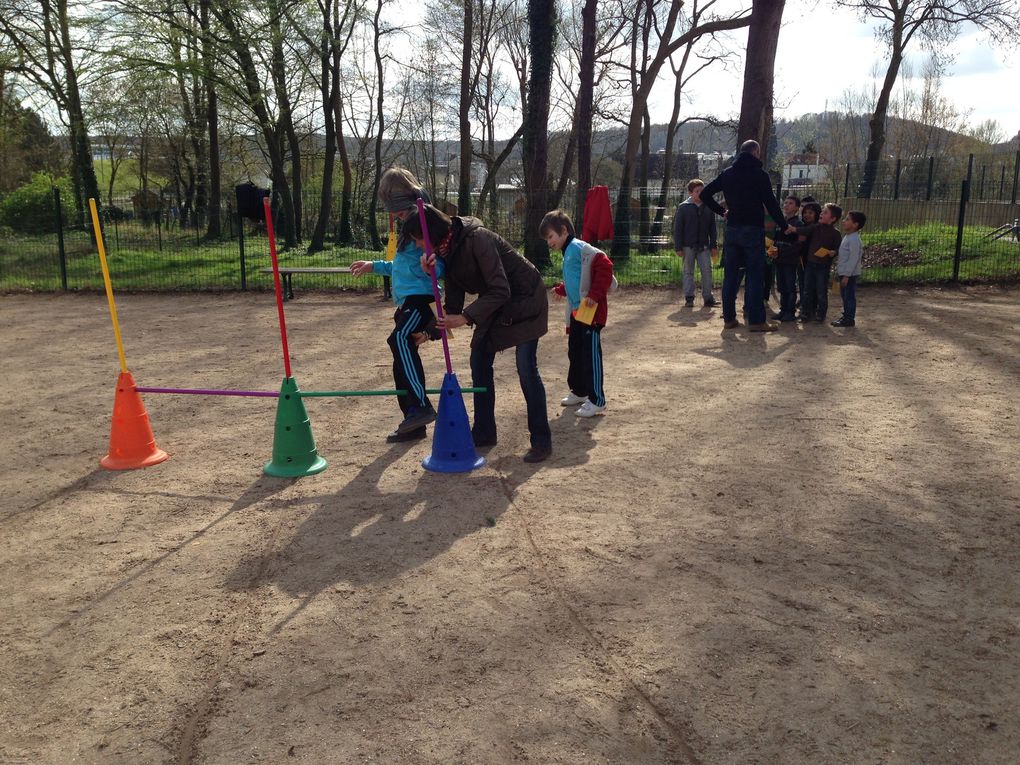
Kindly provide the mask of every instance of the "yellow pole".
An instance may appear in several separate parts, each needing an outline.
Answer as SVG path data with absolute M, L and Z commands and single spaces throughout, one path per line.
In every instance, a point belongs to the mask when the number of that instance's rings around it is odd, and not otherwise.
M 104 281 L 118 352 L 121 372 L 125 374 L 128 370 L 119 324 L 102 234 L 95 199 L 89 198 L 89 204 L 101 265 Z

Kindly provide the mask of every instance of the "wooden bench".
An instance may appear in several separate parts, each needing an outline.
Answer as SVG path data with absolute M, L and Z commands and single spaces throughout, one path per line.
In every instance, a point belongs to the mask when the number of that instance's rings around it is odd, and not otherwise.
M 311 273 L 326 274 L 351 273 L 350 267 L 280 267 L 279 272 L 282 278 L 282 282 L 283 300 L 294 299 L 293 284 L 293 274 L 298 273 Z M 273 274 L 273 268 L 269 267 L 265 267 L 260 269 L 261 273 Z

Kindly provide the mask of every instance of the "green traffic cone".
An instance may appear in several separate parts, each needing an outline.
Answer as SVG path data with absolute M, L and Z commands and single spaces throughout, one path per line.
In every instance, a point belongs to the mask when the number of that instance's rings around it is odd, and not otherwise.
M 299 388 L 294 378 L 284 378 L 280 392 L 275 425 L 272 460 L 264 465 L 264 473 L 277 477 L 300 477 L 321 472 L 327 468 L 327 461 L 318 455 L 308 416 L 301 397 L 298 395 Z

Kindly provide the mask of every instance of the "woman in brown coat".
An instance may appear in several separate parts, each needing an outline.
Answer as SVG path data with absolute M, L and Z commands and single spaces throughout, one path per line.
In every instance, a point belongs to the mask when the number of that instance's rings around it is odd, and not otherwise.
M 443 258 L 446 268 L 445 327 L 449 329 L 467 325 L 474 327 L 470 360 L 473 387 L 487 387 L 487 393 L 474 393 L 474 421 L 472 433 L 476 446 L 491 446 L 497 442 L 493 364 L 497 352 L 514 347 L 520 384 L 527 406 L 531 446 L 523 460 L 538 463 L 551 455 L 552 447 L 545 389 L 537 365 L 538 340 L 548 330 L 548 295 L 540 273 L 505 240 L 472 217 L 450 217 L 426 204 L 426 220 L 436 256 Z M 420 244 L 424 242 L 419 217 L 411 216 L 404 225 L 406 233 Z M 465 307 L 465 294 L 476 294 L 477 298 Z

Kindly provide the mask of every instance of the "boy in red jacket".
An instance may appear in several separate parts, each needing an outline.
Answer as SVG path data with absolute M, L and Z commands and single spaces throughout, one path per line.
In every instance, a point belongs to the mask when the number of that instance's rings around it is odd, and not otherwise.
M 550 248 L 563 252 L 563 281 L 554 287 L 555 294 L 567 298 L 568 366 L 567 380 L 570 392 L 561 402 L 562 406 L 582 405 L 574 412 L 577 416 L 592 417 L 605 411 L 606 401 L 603 386 L 603 357 L 601 343 L 601 330 L 606 324 L 608 309 L 608 292 L 614 284 L 613 265 L 608 256 L 575 236 L 574 226 L 568 214 L 561 210 L 553 210 L 545 215 L 540 226 L 540 233 Z M 576 317 L 591 312 L 593 307 L 595 315 L 588 321 L 581 321 Z

